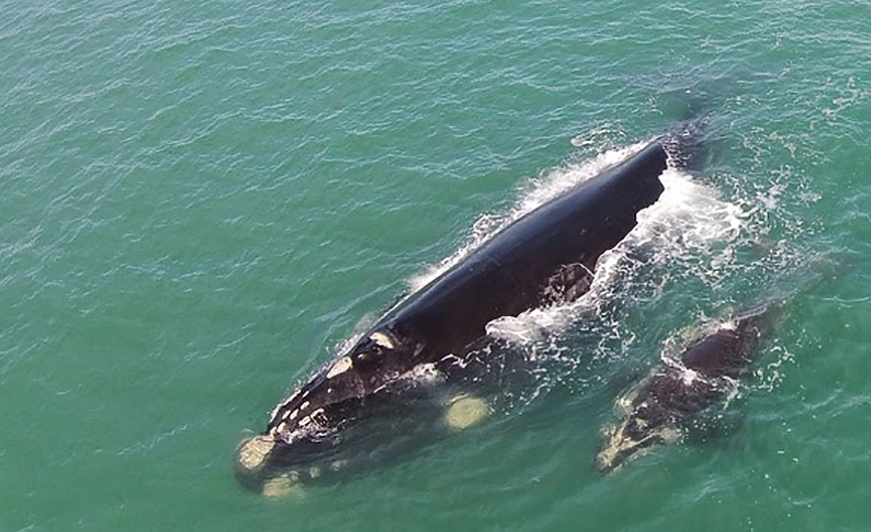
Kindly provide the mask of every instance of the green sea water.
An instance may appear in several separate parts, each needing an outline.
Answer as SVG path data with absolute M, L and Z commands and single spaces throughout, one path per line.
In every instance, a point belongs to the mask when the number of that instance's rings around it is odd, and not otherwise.
M 842 1 L 524 2 L 444 1 L 213 2 L 6 0 L 0 18 L 0 494 L 0 530 L 342 530 L 861 531 L 871 529 L 868 481 L 871 476 L 871 216 L 871 140 L 871 5 Z M 352 479 L 274 501 L 246 491 L 232 478 L 232 453 L 243 436 L 264 429 L 272 405 L 333 356 L 341 345 L 446 259 L 457 257 L 514 214 L 679 120 L 690 101 L 709 115 L 710 164 L 696 173 L 672 175 L 666 195 L 602 269 L 596 289 L 577 305 L 535 319 L 565 322 L 532 348 L 540 364 L 532 386 L 480 426 L 444 439 Z M 741 420 L 718 438 L 661 449 L 604 478 L 592 468 L 603 428 L 614 421 L 613 400 L 690 332 L 767 298 L 783 299 L 787 312 L 738 397 L 726 407 Z

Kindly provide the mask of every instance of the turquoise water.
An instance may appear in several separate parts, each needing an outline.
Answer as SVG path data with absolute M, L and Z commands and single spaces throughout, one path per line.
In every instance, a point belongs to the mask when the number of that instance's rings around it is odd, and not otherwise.
M 0 27 L 0 299 L 0 529 L 5 530 L 618 530 L 867 530 L 871 444 L 868 346 L 871 342 L 871 235 L 869 165 L 871 8 L 853 2 L 530 2 L 515 6 L 479 1 L 406 2 L 25 2 L 5 1 Z M 567 321 L 533 347 L 541 368 L 523 397 L 479 427 L 435 442 L 415 455 L 336 485 L 312 488 L 300 496 L 271 501 L 240 489 L 232 477 L 231 453 L 244 435 L 263 429 L 272 406 L 419 279 L 535 198 L 585 176 L 603 160 L 663 130 L 680 117 L 687 101 L 703 102 L 711 118 L 711 164 L 699 175 L 674 175 L 665 200 L 612 257 L 590 298 L 540 319 Z M 712 441 L 664 448 L 605 478 L 591 468 L 603 427 L 614 421 L 613 399 L 691 330 L 770 296 L 785 299 L 789 310 L 740 396 L 727 407 L 741 414 L 741 426 Z

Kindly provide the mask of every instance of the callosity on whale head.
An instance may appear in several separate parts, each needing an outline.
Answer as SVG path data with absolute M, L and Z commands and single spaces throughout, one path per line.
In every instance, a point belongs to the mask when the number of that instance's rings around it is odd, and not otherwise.
M 328 478 L 332 473 L 345 469 L 349 456 L 339 444 L 354 439 L 363 439 L 355 429 L 367 417 L 387 412 L 393 418 L 401 417 L 406 409 L 421 408 L 419 398 L 444 378 L 433 364 L 418 361 L 415 355 L 416 345 L 404 345 L 385 329 L 372 332 L 356 344 L 349 353 L 336 359 L 274 408 L 265 432 L 242 442 L 237 449 L 235 459 L 236 478 L 246 487 L 269 494 L 276 486 L 297 485 Z

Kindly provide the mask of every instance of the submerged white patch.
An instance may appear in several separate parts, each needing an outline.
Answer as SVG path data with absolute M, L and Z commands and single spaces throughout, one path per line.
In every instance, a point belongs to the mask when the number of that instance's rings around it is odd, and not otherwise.
M 303 489 L 301 485 L 298 472 L 292 471 L 290 472 L 270 479 L 265 482 L 262 489 L 262 495 L 267 498 L 277 498 L 291 495 L 300 497 L 303 493 Z
M 490 408 L 487 402 L 482 398 L 465 395 L 461 395 L 453 400 L 449 405 L 445 414 L 445 422 L 451 429 L 458 430 L 462 430 L 478 424 L 484 420 L 490 413 Z
M 664 444 L 673 444 L 678 442 L 682 439 L 682 435 L 680 431 L 675 427 L 667 426 L 660 429 L 659 435 L 662 439 Z

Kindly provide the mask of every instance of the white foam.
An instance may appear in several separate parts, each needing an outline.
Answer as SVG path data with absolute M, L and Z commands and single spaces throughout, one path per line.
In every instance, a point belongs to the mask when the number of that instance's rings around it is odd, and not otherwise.
M 528 317 L 503 316 L 487 323 L 485 327 L 485 332 L 492 337 L 503 339 L 515 343 L 525 344 L 540 340 L 543 336 L 545 327 L 540 326 L 534 319 L 523 319 Z
M 669 169 L 664 172 L 661 177 L 665 190 L 659 200 L 650 207 L 640 212 L 638 216 L 639 225 L 626 239 L 636 245 L 647 240 L 659 249 L 669 250 L 669 254 L 709 250 L 714 243 L 730 242 L 737 239 L 745 225 L 747 216 L 739 206 L 719 198 L 716 189 L 694 180 L 690 174 L 679 170 Z

